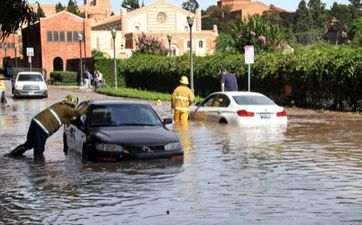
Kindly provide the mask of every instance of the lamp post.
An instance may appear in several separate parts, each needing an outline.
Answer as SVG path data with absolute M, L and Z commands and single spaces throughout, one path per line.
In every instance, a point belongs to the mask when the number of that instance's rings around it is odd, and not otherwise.
M 81 32 L 78 33 L 78 38 L 80 49 L 80 66 L 79 64 L 80 68 L 80 86 L 83 86 L 83 71 L 82 56 L 82 44 L 83 36 Z
M 14 49 L 15 53 L 15 66 L 17 69 L 17 49 L 15 45 Z
M 171 46 L 172 34 L 170 33 L 166 35 L 168 36 L 167 37 L 169 45 L 169 56 L 173 55 L 172 54 L 171 50 Z
M 187 20 L 190 30 L 190 72 L 191 88 L 192 92 L 194 92 L 194 87 L 193 70 L 193 62 L 192 45 L 192 28 L 194 20 L 194 17 L 190 15 L 188 17 L 187 15 Z
M 117 30 L 113 28 L 111 32 L 113 40 L 113 48 L 114 52 L 113 50 L 114 56 L 113 54 L 114 58 L 114 72 L 115 84 L 115 88 L 118 88 L 117 75 L 116 59 L 116 53 L 115 40 L 117 32 Z

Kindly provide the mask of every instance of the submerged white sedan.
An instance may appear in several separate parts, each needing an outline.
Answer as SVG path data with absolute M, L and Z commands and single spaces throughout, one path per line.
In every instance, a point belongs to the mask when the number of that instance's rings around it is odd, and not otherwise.
M 190 116 L 191 120 L 205 120 L 213 122 L 232 124 L 243 125 L 277 124 L 286 125 L 287 123 L 287 115 L 285 110 L 283 107 L 279 106 L 272 100 L 263 94 L 255 92 L 215 92 L 206 97 L 202 102 L 190 107 Z

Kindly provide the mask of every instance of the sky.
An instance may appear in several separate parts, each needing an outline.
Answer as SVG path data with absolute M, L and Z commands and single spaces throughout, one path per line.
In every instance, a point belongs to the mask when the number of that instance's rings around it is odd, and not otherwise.
M 257 0 L 264 3 L 268 5 L 272 4 L 276 6 L 284 9 L 288 11 L 295 11 L 298 7 L 300 1 L 298 0 Z M 31 3 L 35 3 L 37 1 L 41 4 L 56 4 L 59 2 L 63 4 L 65 4 L 70 0 L 27 0 Z M 211 5 L 215 5 L 217 4 L 217 0 L 198 0 L 199 6 L 200 4 L 200 9 L 206 9 Z M 340 4 L 349 4 L 349 0 L 322 0 L 322 2 L 326 4 L 326 8 L 328 9 L 332 6 L 334 2 L 336 2 Z M 111 0 L 112 2 L 112 11 L 117 14 L 120 11 L 122 0 Z M 187 0 L 168 0 L 172 3 L 177 6 L 182 6 L 182 3 L 186 1 Z M 143 0 L 145 5 L 149 4 L 155 1 L 156 0 Z M 79 5 L 83 4 L 83 0 L 76 0 Z M 142 3 L 142 0 L 139 0 L 140 4 Z M 305 1 L 308 2 L 308 0 Z

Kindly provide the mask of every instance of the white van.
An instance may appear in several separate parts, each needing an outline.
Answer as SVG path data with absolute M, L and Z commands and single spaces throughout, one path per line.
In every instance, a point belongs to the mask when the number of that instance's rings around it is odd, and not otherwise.
M 47 85 L 43 76 L 40 72 L 19 72 L 16 77 L 14 81 L 12 90 L 13 92 L 14 97 L 19 97 L 23 96 L 32 97 L 32 96 L 37 97 L 43 97 L 47 98 L 48 96 L 48 90 Z

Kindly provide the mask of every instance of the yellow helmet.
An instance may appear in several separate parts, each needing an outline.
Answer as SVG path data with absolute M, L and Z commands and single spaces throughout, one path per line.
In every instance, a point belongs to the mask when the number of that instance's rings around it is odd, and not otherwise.
M 187 76 L 182 76 L 180 80 L 180 83 L 186 85 L 190 84 L 189 83 Z
M 78 104 L 78 97 L 76 97 L 72 95 L 67 95 L 64 100 L 65 103 L 70 105 L 75 106 Z

